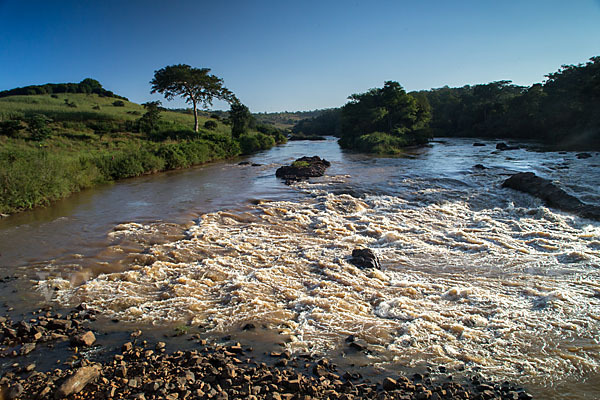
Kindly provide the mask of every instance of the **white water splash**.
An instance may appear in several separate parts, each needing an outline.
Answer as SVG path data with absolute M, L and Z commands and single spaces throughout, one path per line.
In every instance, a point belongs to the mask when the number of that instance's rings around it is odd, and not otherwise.
M 551 384 L 557 376 L 577 378 L 599 369 L 600 273 L 600 225 L 542 207 L 518 208 L 507 200 L 475 211 L 464 201 L 417 203 L 390 196 L 367 196 L 361 199 L 346 195 L 329 195 L 322 185 L 300 185 L 312 198 L 301 202 L 276 201 L 257 205 L 246 213 L 224 211 L 206 214 L 188 230 L 185 238 L 148 246 L 140 260 L 125 271 L 102 274 L 78 286 L 60 285 L 56 298 L 63 303 L 82 301 L 120 319 L 156 323 L 183 321 L 206 325 L 217 333 L 239 328 L 247 322 L 287 328 L 292 337 L 291 349 L 325 349 L 335 346 L 349 333 L 367 341 L 383 359 L 392 359 L 406 365 L 417 365 L 424 361 L 455 367 L 479 368 L 492 377 Z M 370 247 L 377 252 L 384 270 L 360 270 L 348 261 L 355 247 Z M 145 235 L 156 236 L 157 228 L 151 225 L 124 224 L 112 234 L 144 242 Z

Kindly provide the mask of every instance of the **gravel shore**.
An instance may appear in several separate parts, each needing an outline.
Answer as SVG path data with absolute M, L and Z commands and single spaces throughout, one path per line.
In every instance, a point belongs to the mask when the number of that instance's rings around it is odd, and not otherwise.
M 376 379 L 365 379 L 356 371 L 342 370 L 329 360 L 309 354 L 292 354 L 288 351 L 274 352 L 260 356 L 250 347 L 234 342 L 222 344 L 208 342 L 197 335 L 190 335 L 189 340 L 194 342 L 192 350 L 182 351 L 171 347 L 169 343 L 158 341 L 147 341 L 141 331 L 132 332 L 120 348 L 106 348 L 95 340 L 102 334 L 94 331 L 94 322 L 97 312 L 81 306 L 62 315 L 48 308 L 34 312 L 29 319 L 14 321 L 7 317 L 0 317 L 2 336 L 0 343 L 0 399 L 170 399 L 360 399 L 365 398 L 390 399 L 532 399 L 531 394 L 506 382 L 501 384 L 484 381 L 480 376 L 462 382 L 453 382 L 451 377 L 440 379 L 426 372 L 406 376 L 401 373 Z M 52 357 L 52 349 L 61 345 L 69 355 L 68 362 L 40 369 L 31 359 L 33 355 Z

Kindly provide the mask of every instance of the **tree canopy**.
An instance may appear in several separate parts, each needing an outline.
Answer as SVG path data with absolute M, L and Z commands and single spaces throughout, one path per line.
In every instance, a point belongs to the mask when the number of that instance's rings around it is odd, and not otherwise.
M 159 93 L 164 95 L 167 100 L 171 100 L 175 97 L 183 97 L 188 104 L 192 104 L 195 118 L 194 131 L 198 132 L 198 114 L 197 110 L 198 106 L 205 108 L 212 105 L 213 98 L 231 102 L 236 98 L 231 92 L 223 86 L 223 80 L 208 73 L 212 70 L 208 68 L 194 68 L 185 64 L 178 64 L 162 68 L 154 72 L 154 77 L 150 82 L 152 86 L 151 93 Z
M 406 93 L 400 84 L 394 81 L 387 81 L 382 88 L 371 89 L 365 93 L 349 95 L 349 102 L 341 108 L 342 133 L 341 146 L 349 148 L 358 148 L 370 152 L 373 146 L 366 144 L 384 141 L 388 142 L 390 148 L 383 152 L 388 152 L 391 148 L 424 142 L 426 142 L 428 134 L 427 129 L 429 118 L 429 112 L 425 102 L 420 101 L 416 98 Z M 379 150 L 374 150 L 380 153 L 381 147 L 376 146 Z M 376 132 L 376 136 L 366 137 Z

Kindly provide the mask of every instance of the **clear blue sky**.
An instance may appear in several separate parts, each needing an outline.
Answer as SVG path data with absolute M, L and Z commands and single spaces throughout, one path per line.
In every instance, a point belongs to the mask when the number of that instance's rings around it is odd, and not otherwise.
M 381 86 L 385 80 L 397 80 L 409 91 L 444 86 L 458 86 L 508 79 L 524 86 L 544 80 L 544 75 L 558 69 L 560 65 L 581 63 L 600 53 L 600 0 L 511 0 L 335 1 L 319 0 L 226 1 L 50 0 L 40 1 L 0 0 L 0 90 L 21 86 L 54 82 L 78 82 L 87 77 L 98 79 L 106 88 L 138 102 L 161 98 L 148 92 L 154 71 L 167 65 L 181 63 L 210 68 L 253 112 L 315 109 L 342 106 L 348 95 Z M 185 106 L 182 101 L 162 102 L 169 107 Z M 215 104 L 216 108 L 227 108 L 222 104 Z

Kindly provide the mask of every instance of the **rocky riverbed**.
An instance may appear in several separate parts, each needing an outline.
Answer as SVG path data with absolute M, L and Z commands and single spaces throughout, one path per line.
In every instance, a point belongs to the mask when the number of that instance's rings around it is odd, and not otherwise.
M 250 347 L 224 339 L 223 343 L 211 343 L 197 335 L 188 335 L 193 344 L 191 350 L 180 351 L 167 342 L 146 340 L 141 331 L 132 332 L 126 342 L 114 348 L 97 344 L 94 324 L 97 311 L 81 306 L 62 315 L 49 308 L 37 310 L 25 319 L 13 320 L 8 317 L 0 317 L 2 335 L 0 353 L 2 368 L 0 382 L 0 399 L 47 399 L 51 398 L 82 399 L 225 399 L 233 398 L 260 399 L 351 399 L 368 398 L 391 399 L 531 399 L 529 394 L 507 382 L 501 384 L 484 381 L 482 377 L 476 376 L 462 382 L 454 382 L 443 367 L 406 375 L 400 370 L 395 376 L 382 376 L 378 379 L 365 379 L 356 371 L 339 369 L 331 360 L 311 354 L 293 354 L 288 351 L 259 354 Z M 54 356 L 53 350 L 62 343 L 69 343 L 67 352 L 71 353 L 66 362 L 57 362 L 53 367 L 39 368 L 29 357 L 40 352 L 46 358 Z M 352 338 L 348 338 L 349 346 L 359 351 L 365 349 Z

